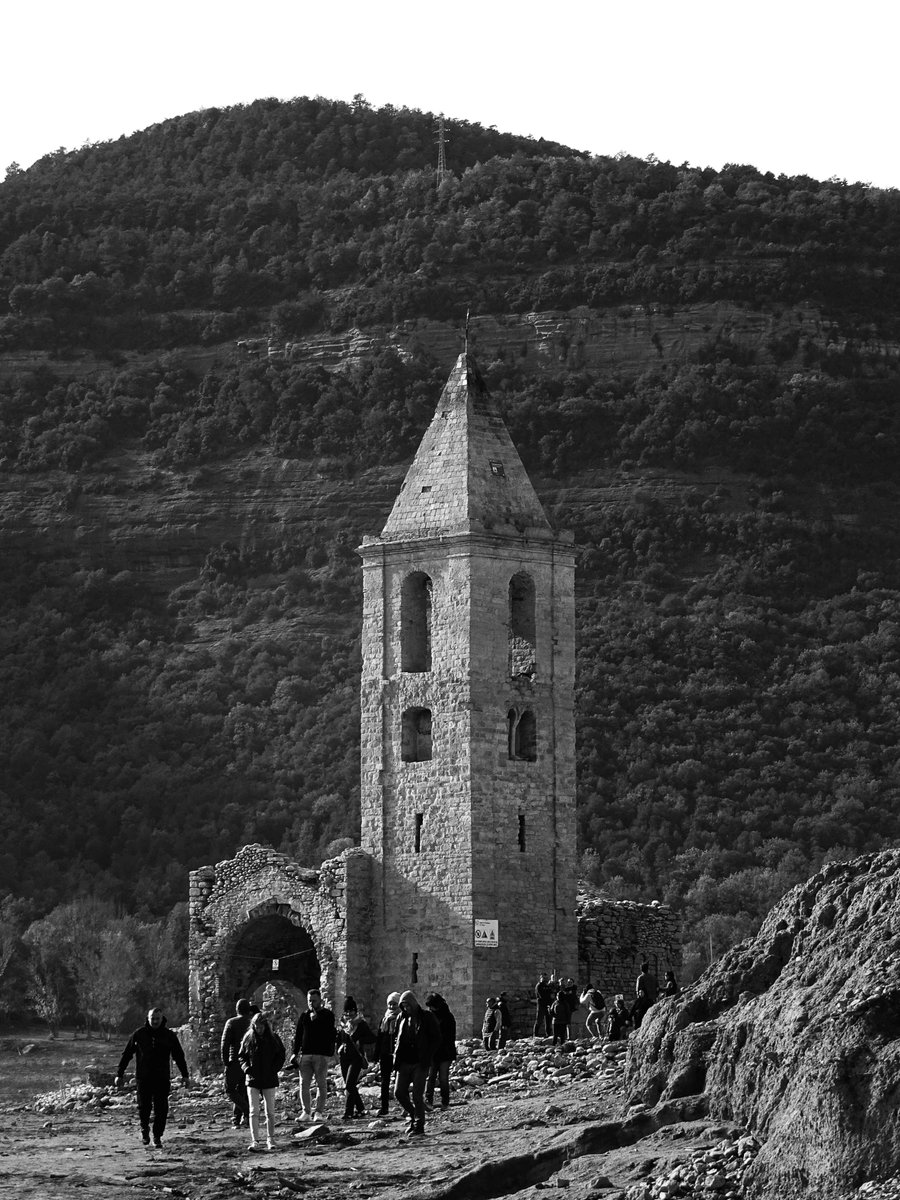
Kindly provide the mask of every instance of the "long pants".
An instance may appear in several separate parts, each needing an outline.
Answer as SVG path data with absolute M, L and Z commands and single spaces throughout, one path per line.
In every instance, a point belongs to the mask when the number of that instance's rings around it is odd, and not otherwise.
M 273 1140 L 275 1128 L 275 1113 L 274 1109 L 276 1088 L 259 1089 L 254 1087 L 248 1087 L 249 1119 L 252 1143 L 257 1143 L 260 1139 L 259 1119 L 261 1102 L 265 1105 L 266 1125 L 266 1135 L 268 1142 Z
M 549 1036 L 551 1032 L 551 1015 L 548 1008 L 542 1005 L 538 1005 L 533 1031 L 534 1036 L 541 1037 Z
M 314 1076 L 317 1088 L 316 1111 L 322 1115 L 325 1111 L 327 1091 L 327 1080 L 328 1056 L 316 1054 L 301 1054 L 299 1063 L 300 1079 L 301 1102 L 303 1113 L 309 1115 L 311 1111 L 311 1084 Z
M 232 1061 L 225 1065 L 224 1084 L 225 1090 L 232 1102 L 233 1108 L 233 1124 L 238 1125 L 242 1119 L 247 1123 L 249 1119 L 249 1103 L 246 1084 L 246 1079 L 243 1070 L 238 1062 Z
M 436 1083 L 439 1088 L 442 1107 L 448 1107 L 450 1102 L 449 1082 L 450 1060 L 444 1060 L 440 1062 L 433 1061 L 428 1072 L 425 1095 L 425 1099 L 429 1104 L 433 1103 Z
M 418 1128 L 424 1128 L 425 1109 L 424 1104 L 424 1094 L 428 1072 L 427 1068 L 417 1064 L 398 1064 L 395 1091 L 395 1097 L 403 1109 Z
M 357 1086 L 363 1065 L 359 1060 L 347 1061 L 342 1059 L 340 1065 L 345 1087 L 346 1102 L 345 1107 L 345 1117 L 365 1114 L 365 1109 Z
M 380 1085 L 380 1109 L 382 1113 L 386 1113 L 389 1109 L 392 1092 L 391 1087 L 391 1080 L 393 1068 L 392 1057 L 388 1057 L 379 1059 Z
M 552 1031 L 553 1045 L 564 1043 L 568 1038 L 568 1023 L 564 1020 L 559 1021 L 554 1020 L 552 1024 Z
M 161 1081 L 137 1081 L 137 1101 L 140 1126 L 143 1135 L 149 1135 L 150 1129 L 151 1110 L 153 1115 L 152 1133 L 155 1140 L 161 1139 L 166 1127 L 169 1103 L 170 1083 L 168 1078 Z

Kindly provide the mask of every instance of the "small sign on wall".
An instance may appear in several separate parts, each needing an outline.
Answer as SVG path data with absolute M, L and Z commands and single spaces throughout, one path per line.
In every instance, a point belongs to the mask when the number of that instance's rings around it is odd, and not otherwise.
M 474 946 L 479 947 L 497 948 L 499 944 L 499 922 L 495 920 L 488 920 L 474 919 Z
M 276 958 L 272 960 L 272 971 L 279 971 L 279 966 L 280 960 Z

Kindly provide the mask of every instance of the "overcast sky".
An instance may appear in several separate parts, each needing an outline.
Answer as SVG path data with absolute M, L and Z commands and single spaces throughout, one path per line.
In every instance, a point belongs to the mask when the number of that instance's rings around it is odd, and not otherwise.
M 895 126 L 899 10 L 885 0 L 757 0 L 739 5 L 718 0 L 481 0 L 477 3 L 441 4 L 431 0 L 153 0 L 14 0 L 3 16 L 4 49 L 0 80 L 0 174 L 14 160 L 24 167 L 55 149 L 111 139 L 196 109 L 248 102 L 263 96 L 319 95 L 347 101 L 360 92 L 375 106 L 392 103 L 552 140 L 598 154 L 626 153 L 719 168 L 726 162 L 749 163 L 764 171 L 900 186 L 900 144 Z

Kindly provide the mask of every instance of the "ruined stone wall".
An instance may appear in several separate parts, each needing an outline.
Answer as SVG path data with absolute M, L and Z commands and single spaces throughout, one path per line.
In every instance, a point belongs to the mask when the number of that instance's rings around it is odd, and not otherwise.
M 579 981 L 583 988 L 588 981 L 594 982 L 607 997 L 621 992 L 629 1003 L 633 998 L 635 981 L 642 961 L 649 961 L 652 970 L 661 983 L 666 970 L 673 970 L 678 978 L 681 963 L 682 949 L 681 919 L 670 907 L 655 902 L 647 903 L 608 900 L 580 895 L 578 905 L 578 933 Z
M 368 979 L 370 863 L 362 851 L 349 851 L 315 869 L 305 868 L 264 845 L 244 846 L 233 859 L 195 870 L 190 877 L 189 973 L 189 1018 L 200 1071 L 219 1070 L 218 1051 L 223 1022 L 234 1013 L 234 1000 L 240 996 L 261 998 L 265 984 L 276 981 L 297 1013 L 302 1009 L 304 992 L 311 986 L 320 986 L 329 1003 L 342 1002 L 350 978 Z

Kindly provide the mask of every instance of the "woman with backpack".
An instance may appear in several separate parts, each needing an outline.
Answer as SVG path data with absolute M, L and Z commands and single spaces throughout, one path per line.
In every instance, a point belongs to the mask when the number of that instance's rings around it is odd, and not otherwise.
M 601 992 L 589 982 L 580 997 L 580 1003 L 588 1005 L 588 1014 L 585 1020 L 585 1028 L 588 1036 L 595 1038 L 598 1043 L 603 1041 L 602 1024 L 605 1013 L 605 1001 Z

